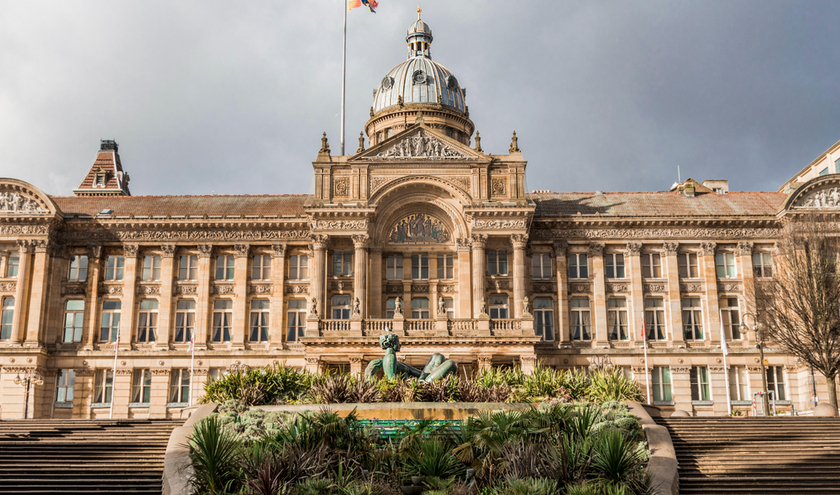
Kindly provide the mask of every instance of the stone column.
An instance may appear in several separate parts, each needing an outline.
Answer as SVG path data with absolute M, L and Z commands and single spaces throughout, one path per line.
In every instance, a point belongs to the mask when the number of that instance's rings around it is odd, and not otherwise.
M 558 342 L 566 343 L 570 343 L 570 322 L 568 288 L 568 278 L 567 245 L 566 241 L 561 240 L 554 242 L 553 246 L 555 257 L 555 265 L 557 285 L 557 311 L 559 324 L 556 333 Z
M 630 340 L 639 343 L 644 342 L 644 337 L 642 334 L 642 326 L 644 319 L 644 297 L 642 280 L 641 261 L 640 255 L 642 247 L 642 242 L 628 242 L 626 246 L 628 251 L 627 260 L 627 270 L 630 282 L 630 294 L 628 307 Z
M 90 419 L 91 415 L 91 405 L 93 397 L 94 377 L 94 370 L 89 368 L 74 368 L 75 375 L 74 396 L 72 416 L 75 419 Z
M 312 248 L 313 256 L 311 270 L 310 293 L 317 303 L 318 316 L 326 319 L 327 315 L 325 304 L 325 296 L 324 292 L 325 288 L 326 272 L 326 250 L 329 239 L 328 235 L 317 234 L 312 236 Z M 314 316 L 310 310 L 309 317 Z
M 270 348 L 281 348 L 285 338 L 283 311 L 285 300 L 284 286 L 285 274 L 285 258 L 286 244 L 274 244 L 272 247 L 272 263 L 271 272 L 272 288 L 270 300 L 269 329 L 269 344 Z
M 535 368 L 536 364 L 536 356 L 532 355 L 521 355 L 520 358 L 522 372 L 527 375 L 532 374 Z
M 212 311 L 210 307 L 210 294 L 211 262 L 213 246 L 209 244 L 198 245 L 199 252 L 197 296 L 195 331 L 195 349 L 200 350 L 206 349 L 209 340 L 210 334 L 211 317 Z
M 34 247 L 35 255 L 34 264 L 31 269 L 31 287 L 29 297 L 29 312 L 25 342 L 25 347 L 39 347 L 45 340 L 45 335 L 41 332 L 46 328 L 45 322 L 49 300 L 48 288 L 49 266 L 50 261 L 47 251 L 47 241 L 34 241 Z
M 671 338 L 674 346 L 684 345 L 684 332 L 682 320 L 680 281 L 679 276 L 678 259 L 679 243 L 675 242 L 664 242 L 665 256 L 665 273 L 667 280 L 668 299 L 666 304 L 668 308 L 669 321 L 672 332 Z
M 355 304 L 355 299 L 358 298 L 360 305 L 360 314 L 354 316 L 361 318 L 367 318 L 367 310 L 367 256 L 370 237 L 365 234 L 363 235 L 353 235 L 352 238 L 354 245 L 354 294 L 351 303 L 351 309 Z
M 741 275 L 743 282 L 743 297 L 744 303 L 741 311 L 738 312 L 743 322 L 743 314 L 747 312 L 755 314 L 755 283 L 752 258 L 754 243 L 746 241 L 740 241 L 737 248 L 739 259 L 739 264 L 742 271 Z M 747 332 L 744 336 L 745 341 L 750 342 L 755 342 L 755 334 L 752 332 Z
M 368 316 L 374 318 L 384 318 L 382 307 L 382 285 L 383 281 L 382 272 L 382 245 L 374 244 L 370 249 L 370 277 L 369 284 L 370 290 L 369 292 L 370 296 L 367 302 L 369 311 Z
M 23 309 L 28 307 L 28 302 L 26 297 L 30 276 L 30 255 L 34 250 L 30 241 L 26 240 L 18 240 L 17 242 L 19 249 L 19 265 L 16 285 L 15 302 L 15 310 L 13 314 L 12 330 L 10 342 L 14 344 L 19 344 L 23 342 L 24 338 L 24 326 L 27 312 Z
M 319 374 L 321 373 L 320 358 L 316 356 L 308 356 L 304 358 L 306 363 L 305 367 L 305 371 L 310 373 Z
M 485 248 L 488 237 L 488 234 L 472 234 L 472 266 L 473 306 L 473 317 L 477 317 L 486 313 L 486 261 Z M 483 302 L 485 307 L 481 308 Z
M 350 356 L 349 360 L 350 362 L 350 374 L 357 377 L 361 377 L 363 372 L 363 360 L 362 356 Z
M 605 275 L 605 266 L 603 252 L 605 245 L 602 243 L 590 243 L 588 255 L 592 262 L 593 276 L 593 301 L 592 308 L 594 319 L 594 344 L 600 347 L 609 344 L 607 325 L 606 294 Z
M 690 381 L 690 366 L 670 366 L 672 386 L 672 396 L 675 403 L 675 409 L 686 411 L 690 413 L 693 409 L 692 405 Z
M 156 347 L 165 349 L 169 349 L 171 344 L 171 331 L 172 311 L 173 289 L 175 275 L 174 268 L 174 261 L 177 249 L 176 245 L 172 244 L 163 244 L 161 251 L 161 294 L 159 302 L 158 327 L 158 331 Z
M 5 277 L 6 273 L 7 265 L 10 252 L 5 250 L 0 250 L 0 278 Z
M 249 340 L 249 320 L 248 315 L 249 311 L 248 302 L 248 259 L 250 248 L 249 244 L 235 244 L 234 290 L 233 297 L 233 314 L 231 344 L 234 349 L 243 349 Z
M 149 409 L 149 415 L 150 419 L 161 419 L 166 418 L 169 389 L 170 373 L 171 369 L 151 369 L 151 385 Z
M 528 234 L 515 234 L 511 236 L 511 241 L 513 248 L 513 313 L 512 318 L 520 318 L 524 315 L 523 306 L 523 302 L 526 295 L 526 279 L 527 271 L 525 263 L 525 250 L 528 239 Z
M 123 419 L 128 417 L 131 388 L 132 369 L 117 369 L 113 381 L 112 399 L 113 403 L 113 419 Z
M 135 316 L 136 312 L 135 305 L 136 284 L 138 268 L 139 245 L 135 244 L 125 244 L 123 248 L 125 261 L 123 291 L 121 302 L 121 316 L 119 334 L 119 350 L 130 350 L 132 341 L 132 327 L 135 322 Z M 115 377 L 115 387 L 117 378 Z
M 82 341 L 84 350 L 93 350 L 93 344 L 99 340 L 98 334 L 98 320 L 99 302 L 100 300 L 98 291 L 102 260 L 102 249 L 101 245 L 92 245 L 88 247 L 88 263 L 86 296 L 85 300 L 86 308 L 86 322 L 83 329 Z
M 60 342 L 63 329 L 63 299 L 60 289 L 62 281 L 66 278 L 67 272 L 67 264 L 68 252 L 65 246 L 53 246 L 50 255 L 50 278 L 49 283 L 51 288 L 50 293 L 50 297 L 47 306 L 47 319 L 45 324 L 46 330 L 44 338 L 46 342 L 51 343 Z
M 457 249 L 456 260 L 454 260 L 457 266 L 458 297 L 455 298 L 454 305 L 454 314 L 456 318 L 469 318 L 473 316 L 472 309 L 471 263 L 470 258 L 471 240 L 464 238 L 456 239 Z
M 706 338 L 707 341 L 711 341 L 712 345 L 720 342 L 719 330 L 720 326 L 719 300 L 716 271 L 715 268 L 715 258 L 716 242 L 705 242 L 701 243 L 703 276 L 706 288 L 706 295 L 708 311 L 705 324 L 705 331 L 711 338 Z

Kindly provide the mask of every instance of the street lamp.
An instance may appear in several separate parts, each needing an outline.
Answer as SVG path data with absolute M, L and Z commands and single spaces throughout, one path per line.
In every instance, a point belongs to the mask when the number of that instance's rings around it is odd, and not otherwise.
M 762 402 L 764 414 L 766 417 L 769 412 L 769 401 L 766 372 L 764 361 L 764 356 L 763 341 L 757 320 L 756 315 L 748 312 L 743 315 L 743 322 L 740 327 L 741 331 L 746 334 L 750 330 L 755 331 L 757 342 L 756 346 L 759 350 L 760 354 L 760 359 L 762 374 L 762 383 L 763 387 Z M 751 330 L 746 322 L 748 317 L 752 318 L 754 324 Z
M 35 385 L 39 386 L 43 384 L 43 379 L 37 370 L 32 370 L 25 372 L 22 378 L 19 373 L 14 380 L 15 385 L 25 385 L 24 417 L 24 419 L 27 419 L 28 411 L 28 399 L 31 385 Z

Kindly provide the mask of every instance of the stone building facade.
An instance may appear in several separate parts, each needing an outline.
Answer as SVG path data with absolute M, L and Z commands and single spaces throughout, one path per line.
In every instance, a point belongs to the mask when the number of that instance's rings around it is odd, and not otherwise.
M 728 388 L 735 408 L 751 409 L 753 394 L 763 388 L 755 336 L 739 326 L 753 309 L 752 286 L 771 275 L 774 244 L 788 212 L 837 208 L 838 174 L 818 176 L 783 192 L 730 192 L 725 181 L 685 182 L 664 193 L 561 193 L 525 190 L 526 163 L 514 132 L 507 154 L 486 154 L 470 119 L 464 90 L 450 71 L 430 58 L 431 30 L 420 18 L 407 32 L 409 59 L 388 72 L 377 90 L 366 130 L 371 145 L 346 156 L 333 156 L 325 135 L 313 166 L 316 190 L 310 195 L 221 196 L 131 196 L 116 142 L 103 140 L 93 165 L 72 196 L 53 196 L 17 179 L 0 179 L 0 415 L 2 419 L 23 417 L 25 389 L 15 378 L 37 370 L 44 383 L 30 387 L 28 417 L 57 418 L 146 417 L 171 417 L 200 395 L 204 384 L 234 365 L 262 366 L 280 363 L 313 371 L 340 367 L 356 374 L 381 353 L 377 339 L 386 328 L 401 335 L 401 359 L 421 366 L 435 350 L 456 361 L 464 374 L 494 366 L 585 368 L 597 361 L 619 366 L 645 387 L 649 376 L 652 401 L 667 410 L 682 409 L 701 414 L 725 414 Z M 779 409 L 811 409 L 811 376 L 806 368 L 771 345 L 767 350 L 768 379 Z M 724 378 L 721 326 L 728 345 L 729 384 Z M 645 369 L 643 327 L 649 340 Z

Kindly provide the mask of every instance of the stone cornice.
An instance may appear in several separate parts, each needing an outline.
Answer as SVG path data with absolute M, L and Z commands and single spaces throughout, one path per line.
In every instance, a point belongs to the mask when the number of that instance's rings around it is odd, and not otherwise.
M 192 225 L 185 229 L 167 230 L 135 230 L 127 228 L 116 230 L 73 230 L 61 232 L 60 236 L 62 240 L 68 244 L 97 242 L 149 242 L 153 243 L 172 242 L 210 242 L 214 243 L 225 242 L 251 241 L 292 240 L 308 240 L 310 233 L 308 226 L 301 225 L 305 228 L 298 230 L 271 230 L 261 228 L 258 222 L 240 229 L 219 228 L 215 229 L 193 229 Z
M 738 240 L 746 238 L 761 239 L 768 239 L 777 238 L 781 232 L 779 228 L 744 227 L 735 227 L 729 228 L 696 226 L 692 227 L 673 227 L 643 228 L 627 226 L 629 227 L 600 228 L 532 229 L 530 235 L 532 240 L 553 240 L 557 239 L 580 240 L 602 239 L 606 240 L 647 239 L 657 240 L 666 239 L 725 239 Z

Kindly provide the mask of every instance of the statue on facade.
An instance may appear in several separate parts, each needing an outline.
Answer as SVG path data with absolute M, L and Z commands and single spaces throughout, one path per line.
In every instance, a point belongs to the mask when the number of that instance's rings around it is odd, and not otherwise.
M 480 300 L 479 313 L 480 314 L 482 315 L 487 314 L 487 310 L 486 299 L 483 295 Z
M 310 303 L 310 315 L 313 316 L 317 317 L 318 316 L 317 307 L 317 299 L 314 297 L 312 297 Z
M 395 305 L 394 312 L 395 315 L 402 315 L 402 301 L 400 297 L 397 297 L 395 301 Z
M 360 305 L 360 301 L 358 297 L 357 296 L 354 300 L 353 307 L 353 315 L 357 315 L 361 314 Z
M 523 299 L 523 314 L 526 315 L 530 315 L 530 309 L 529 311 L 530 302 L 529 298 L 530 297 L 526 296 Z
M 384 358 L 372 360 L 367 367 L 365 373 L 365 378 L 369 380 L 373 379 L 381 368 L 385 378 L 390 380 L 399 377 L 414 377 L 426 383 L 438 380 L 457 371 L 457 365 L 454 361 L 446 359 L 442 354 L 438 353 L 433 354 L 422 371 L 397 360 L 396 354 L 401 348 L 398 335 L 388 330 L 380 336 L 380 347 L 386 351 Z
M 438 314 L 440 315 L 444 315 L 446 314 L 446 310 L 444 298 L 441 296 L 439 296 L 438 301 Z

